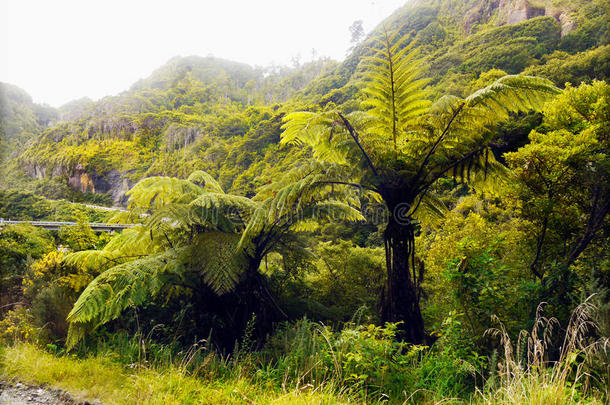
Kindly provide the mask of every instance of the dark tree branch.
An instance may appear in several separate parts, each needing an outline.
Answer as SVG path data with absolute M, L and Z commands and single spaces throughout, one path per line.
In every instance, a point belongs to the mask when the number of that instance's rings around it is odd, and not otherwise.
M 543 273 L 538 272 L 538 262 L 540 258 L 548 225 L 548 220 L 550 215 L 550 211 L 544 216 L 542 231 L 537 243 L 537 248 L 535 257 L 529 267 L 531 271 L 539 280 L 543 280 Z
M 417 210 L 421 204 L 422 201 L 430 186 L 429 186 L 424 189 L 418 194 L 419 198 L 414 208 L 412 208 L 409 214 L 409 216 L 412 216 Z
M 354 141 L 357 145 L 366 160 L 368 165 L 371 169 L 373 173 L 376 177 L 380 177 L 370 158 L 367 154 L 358 140 L 358 135 L 355 129 L 349 121 L 339 112 L 337 113 L 342 120 L 344 124 Z
M 164 231 L 162 231 L 164 236 L 168 243 L 171 249 L 175 248 L 174 247 L 166 232 Z
M 411 184 L 412 185 L 416 184 L 419 180 L 422 173 L 427 165 L 429 160 L 436 150 L 438 146 L 442 141 L 450 129 L 453 122 L 460 112 L 462 111 L 466 103 L 462 102 L 453 114 L 451 118 L 447 124 L 445 128 L 439 137 L 435 142 L 430 150 L 424 159 L 412 181 Z
M 545 185 L 547 186 L 548 190 L 550 190 L 552 189 L 552 185 L 545 177 L 538 166 L 533 160 L 532 163 L 532 164 L 534 167 L 539 176 Z M 541 160 L 539 159 L 538 159 L 539 161 Z
M 593 203 L 591 208 L 589 220 L 584 234 L 572 250 L 569 255 L 566 265 L 569 266 L 574 263 L 591 242 L 603 224 L 605 218 L 610 211 L 610 197 L 607 192 L 602 197 L 602 192 L 601 187 L 598 186 L 595 194 Z M 598 205 L 601 201 L 601 205 L 598 210 Z

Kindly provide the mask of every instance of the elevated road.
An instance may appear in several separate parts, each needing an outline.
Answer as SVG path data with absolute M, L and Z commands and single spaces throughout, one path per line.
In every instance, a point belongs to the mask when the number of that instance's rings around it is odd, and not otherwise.
M 45 221 L 20 221 L 6 220 L 0 219 L 0 228 L 6 225 L 10 225 L 21 224 L 27 223 L 37 227 L 40 227 L 51 230 L 56 230 L 62 227 L 67 226 L 75 226 L 79 224 L 76 222 L 67 222 Z M 134 226 L 134 224 L 119 224 L 97 223 L 86 223 L 92 230 L 100 232 L 107 232 L 120 231 Z

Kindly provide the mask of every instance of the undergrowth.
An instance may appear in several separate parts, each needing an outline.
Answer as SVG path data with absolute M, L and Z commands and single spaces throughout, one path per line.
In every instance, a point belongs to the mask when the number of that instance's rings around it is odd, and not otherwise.
M 109 335 L 95 345 L 82 346 L 71 354 L 52 344 L 43 349 L 31 344 L 17 342 L 3 348 L 0 357 L 0 376 L 37 384 L 47 384 L 67 390 L 84 399 L 96 398 L 107 404 L 270 403 L 284 404 L 295 403 L 380 403 L 415 404 L 450 403 L 502 404 L 602 404 L 608 397 L 607 376 L 609 372 L 608 339 L 602 337 L 595 321 L 595 308 L 588 299 L 574 311 L 566 329 L 562 331 L 556 319 L 545 317 L 540 305 L 532 331 L 519 333 L 514 344 L 503 325 L 487 331 L 488 336 L 499 343 L 498 349 L 490 358 L 477 354 L 461 325 L 459 314 L 454 313 L 445 320 L 441 338 L 431 347 L 409 345 L 396 339 L 397 323 L 383 326 L 348 324 L 339 330 L 305 319 L 280 326 L 261 350 L 253 350 L 247 333 L 230 354 L 220 355 L 206 338 L 185 349 L 175 343 L 159 344 L 153 339 L 154 331 L 133 336 L 117 333 Z M 560 345 L 555 342 L 560 336 L 563 340 Z

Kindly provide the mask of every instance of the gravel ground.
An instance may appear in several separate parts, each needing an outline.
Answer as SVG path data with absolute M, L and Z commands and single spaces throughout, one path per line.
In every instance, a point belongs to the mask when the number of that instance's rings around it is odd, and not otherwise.
M 12 384 L 6 381 L 0 381 L 0 405 L 87 405 L 103 405 L 96 401 L 95 403 L 85 402 L 77 402 L 67 393 L 59 390 L 55 390 L 44 387 L 30 386 L 20 383 L 16 383 Z

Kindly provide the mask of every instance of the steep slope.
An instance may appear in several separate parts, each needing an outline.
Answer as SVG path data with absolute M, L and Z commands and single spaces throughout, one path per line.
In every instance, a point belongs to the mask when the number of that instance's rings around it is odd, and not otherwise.
M 254 174 L 246 170 L 253 164 L 259 162 L 267 152 L 267 146 L 278 148 L 282 109 L 276 102 L 286 102 L 289 97 L 326 69 L 336 66 L 334 62 L 323 59 L 294 68 L 281 68 L 270 71 L 216 58 L 191 56 L 174 58 L 147 78 L 136 82 L 129 91 L 94 102 L 87 99 L 78 100 L 60 108 L 60 118 L 54 126 L 43 131 L 35 142 L 13 162 L 13 174 L 6 187 L 21 188 L 28 177 L 35 179 L 27 187 L 32 189 L 34 183 L 56 179 L 83 193 L 110 194 L 115 205 L 125 202 L 125 193 L 135 181 L 145 176 L 162 174 L 184 177 L 197 167 L 210 171 L 222 180 L 225 187 L 231 190 L 235 181 L 243 194 L 252 190 Z M 46 187 L 47 196 L 55 197 L 52 187 Z M 59 186 L 56 191 L 66 198 L 65 191 Z
M 387 18 L 342 63 L 320 60 L 294 68 L 263 69 L 211 57 L 176 57 L 122 94 L 97 101 L 82 99 L 61 107 L 57 124 L 44 130 L 37 140 L 13 162 L 12 175 L 5 187 L 40 188 L 38 183 L 54 184 L 43 188 L 48 196 L 66 192 L 59 184 L 67 185 L 85 195 L 109 194 L 116 205 L 125 202 L 125 193 L 135 181 L 145 176 L 158 175 L 187 176 L 193 169 L 204 169 L 216 176 L 228 191 L 251 194 L 264 173 L 268 176 L 288 165 L 296 152 L 278 145 L 282 115 L 297 108 L 320 108 L 332 102 L 346 110 L 358 108 L 357 89 L 359 63 L 375 36 L 385 29 L 399 29 L 415 43 L 428 64 L 432 99 L 447 93 L 461 96 L 506 73 L 527 73 L 548 77 L 559 85 L 606 78 L 610 69 L 609 2 L 602 0 L 412 0 Z M 29 139 L 43 127 L 31 124 L 37 120 L 26 119 L 21 128 L 10 132 Z
M 0 82 L 0 142 L 0 158 L 6 159 L 10 153 L 21 146 L 30 139 L 36 136 L 46 127 L 58 119 L 59 115 L 58 110 L 46 105 L 35 104 L 30 96 L 23 90 L 16 86 L 6 83 Z
M 610 4 L 605 0 L 415 0 L 409 2 L 384 21 L 331 73 L 315 81 L 303 92 L 303 96 L 327 102 L 343 103 L 353 95 L 353 87 L 359 61 L 367 52 L 373 38 L 385 29 L 401 29 L 403 34 L 411 36 L 427 61 L 432 82 L 433 96 L 449 93 L 463 95 L 471 89 L 470 83 L 478 78 L 480 74 L 491 69 L 499 69 L 508 73 L 533 72 L 556 81 L 560 86 L 566 81 L 577 83 L 584 79 L 607 79 L 610 55 L 606 47 L 610 42 L 609 24 Z M 559 65 L 569 65 L 564 70 Z M 562 73 L 557 73 L 558 66 Z

